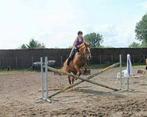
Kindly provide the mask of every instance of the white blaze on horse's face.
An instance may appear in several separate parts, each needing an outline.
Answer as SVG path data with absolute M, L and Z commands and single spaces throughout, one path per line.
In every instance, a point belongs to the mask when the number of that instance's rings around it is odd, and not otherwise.
M 87 49 L 87 60 L 90 60 L 91 58 L 91 52 L 89 46 Z
M 85 56 L 88 61 L 91 59 L 91 54 L 90 47 L 88 45 L 85 49 Z

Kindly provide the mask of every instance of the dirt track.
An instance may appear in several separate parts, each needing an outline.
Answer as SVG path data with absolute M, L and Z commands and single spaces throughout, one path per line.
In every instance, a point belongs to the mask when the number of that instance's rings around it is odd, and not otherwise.
M 52 103 L 40 102 L 39 98 L 41 97 L 41 81 L 39 72 L 19 72 L 15 71 L 15 72 L 7 72 L 0 73 L 0 117 L 54 117 L 58 116 L 65 117 L 90 117 L 88 116 L 95 117 L 147 117 L 147 76 L 139 78 L 131 78 L 131 92 L 114 92 L 110 90 L 104 88 L 98 87 L 88 83 L 83 83 L 75 88 L 71 90 L 52 98 Z M 93 80 L 116 88 L 120 88 L 119 82 L 116 78 L 116 73 L 120 70 L 117 68 L 114 69 L 100 75 L 99 77 L 95 77 Z M 61 77 L 52 75 L 54 74 L 49 72 L 49 94 L 51 94 L 57 90 L 64 87 L 68 85 L 67 79 L 63 76 Z M 91 71 L 96 73 L 96 70 Z

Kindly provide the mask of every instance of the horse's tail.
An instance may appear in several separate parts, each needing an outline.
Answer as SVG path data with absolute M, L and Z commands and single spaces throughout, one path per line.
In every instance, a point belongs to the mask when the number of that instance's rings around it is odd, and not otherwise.
M 66 72 L 66 63 L 64 63 L 62 67 L 60 69 L 61 72 Z
M 65 68 L 66 63 L 64 63 L 62 67 L 57 70 L 59 71 L 55 73 L 55 72 L 53 73 L 60 75 L 64 75 L 64 74 L 66 71 L 66 66 Z
M 59 71 L 64 72 L 64 67 L 61 67 L 59 70 Z
M 57 72 L 54 71 L 54 75 L 63 75 L 64 69 L 62 68 L 58 69 L 57 68 Z

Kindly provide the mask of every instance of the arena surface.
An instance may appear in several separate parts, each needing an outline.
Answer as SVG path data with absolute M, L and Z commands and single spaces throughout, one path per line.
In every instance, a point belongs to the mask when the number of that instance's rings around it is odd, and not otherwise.
M 8 72 L 0 72 L 0 117 L 146 117 L 147 115 L 147 73 L 145 76 L 138 78 L 132 78 L 130 83 L 130 87 L 131 91 L 129 92 L 123 91 L 115 92 L 108 89 L 96 86 L 85 82 L 70 90 L 60 94 L 52 98 L 52 103 L 49 103 L 40 101 L 41 93 L 41 83 L 40 72 L 16 71 L 12 71 Z M 114 68 L 92 79 L 93 80 L 106 85 L 120 89 L 120 80 L 116 79 L 116 75 L 120 68 Z M 62 76 L 54 75 L 54 73 L 49 72 L 49 95 L 64 87 L 69 85 L 66 76 Z M 143 69 L 146 67 L 135 67 L 135 73 L 137 69 Z M 98 69 L 95 69 L 91 71 L 94 73 L 98 71 Z

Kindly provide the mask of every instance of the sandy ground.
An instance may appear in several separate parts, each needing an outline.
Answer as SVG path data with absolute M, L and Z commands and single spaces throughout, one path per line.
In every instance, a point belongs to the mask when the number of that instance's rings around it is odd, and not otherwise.
M 52 98 L 52 103 L 43 102 L 39 99 L 41 96 L 41 80 L 39 72 L 27 72 L 14 71 L 12 72 L 0 72 L 0 117 L 147 117 L 147 77 L 146 73 L 145 76 L 140 78 L 131 78 L 130 85 L 130 92 L 122 91 L 116 92 L 84 82 L 71 90 L 58 95 Z M 108 71 L 92 79 L 92 80 L 120 89 L 120 81 L 116 77 L 116 73 L 120 70 L 117 68 Z M 68 82 L 66 76 L 57 76 L 50 72 L 49 75 L 49 95 L 64 87 L 68 86 Z M 99 70 L 92 70 L 93 74 Z M 141 69 L 141 67 L 136 67 L 136 69 Z

